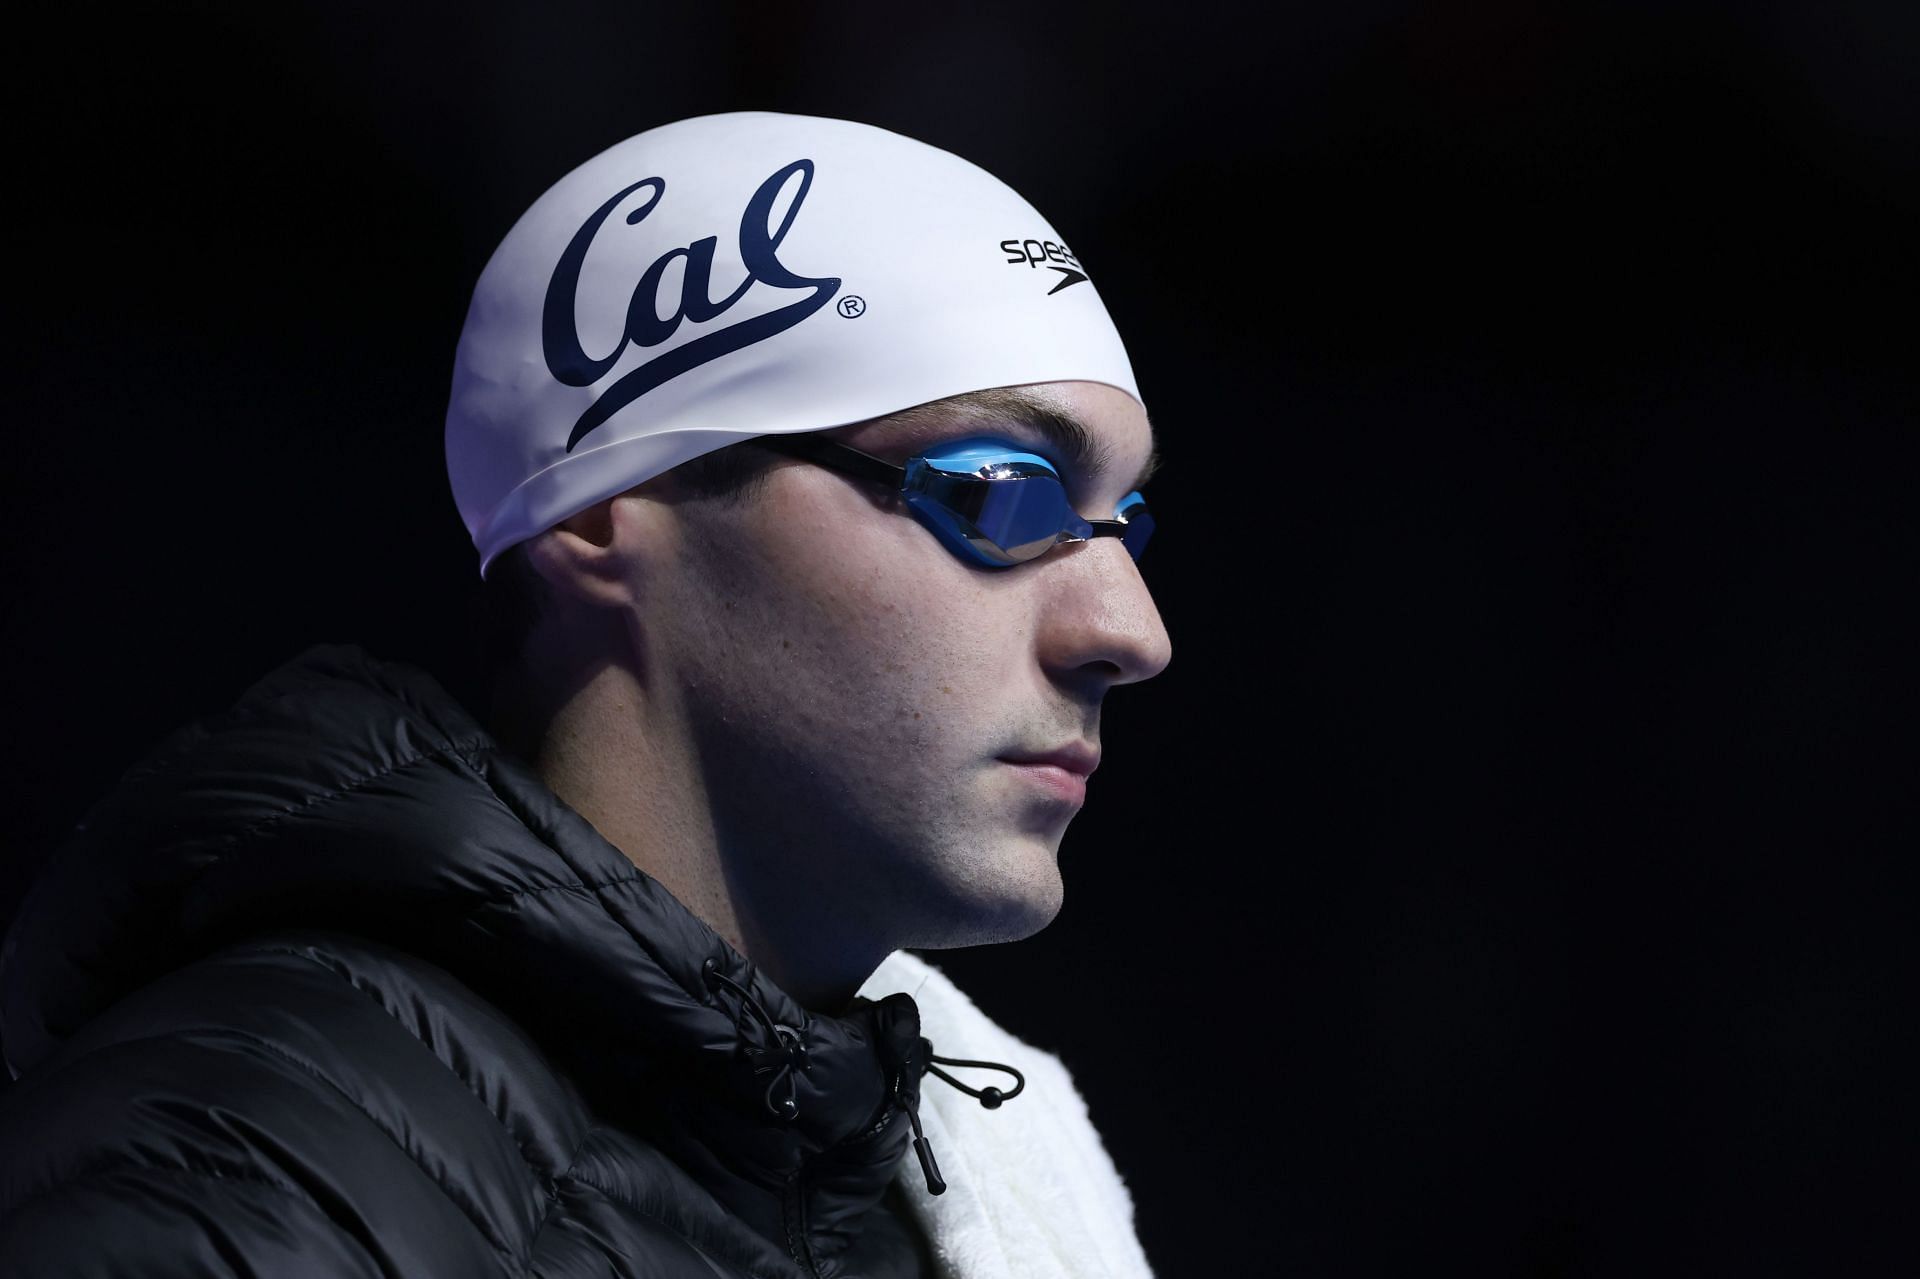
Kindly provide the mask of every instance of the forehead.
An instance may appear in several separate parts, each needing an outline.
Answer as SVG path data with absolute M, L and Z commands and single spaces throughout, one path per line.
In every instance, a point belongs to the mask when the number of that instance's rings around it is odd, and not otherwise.
M 886 417 L 824 431 L 823 435 L 897 462 L 931 445 L 972 434 L 993 433 L 1053 458 L 1066 469 L 1091 477 L 1121 475 L 1131 478 L 1130 488 L 1142 487 L 1158 462 L 1157 445 L 1144 408 L 1131 395 L 1105 384 L 1089 382 L 1059 382 L 990 389 L 921 405 Z

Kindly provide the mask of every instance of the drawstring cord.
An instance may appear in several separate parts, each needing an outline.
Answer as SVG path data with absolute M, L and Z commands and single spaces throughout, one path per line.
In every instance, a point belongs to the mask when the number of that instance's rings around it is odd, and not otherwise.
M 955 1087 L 979 1099 L 984 1109 L 996 1109 L 1005 1101 L 1017 1096 L 1024 1089 L 1024 1077 L 1019 1071 L 1008 1065 L 981 1060 L 954 1059 L 932 1055 L 929 1071 Z M 975 1089 L 961 1082 L 939 1068 L 940 1065 L 964 1066 L 1000 1070 L 1012 1075 L 1016 1082 L 1012 1091 L 1003 1093 L 999 1088 L 990 1086 L 983 1089 Z
M 720 972 L 715 961 L 709 958 L 703 966 L 708 983 L 723 983 L 739 997 L 742 1005 L 735 1024 L 745 1039 L 749 1012 L 767 1031 L 766 1045 L 744 1050 L 756 1074 L 775 1072 L 763 1099 L 770 1112 L 790 1122 L 798 1117 L 797 1084 L 793 1072 L 796 1067 L 803 1071 L 810 1068 L 805 1044 L 796 1028 L 776 1023 L 749 991 Z M 776 1104 L 774 1094 L 783 1082 L 787 1085 L 786 1095 Z
M 1016 1069 L 1008 1065 L 986 1061 L 948 1058 L 930 1054 L 929 1071 L 954 1087 L 977 1098 L 985 1109 L 994 1109 L 1019 1094 L 1024 1089 L 1024 1076 Z M 895 1072 L 893 1090 L 895 1098 L 903 1103 L 914 1136 L 913 1147 L 921 1165 L 930 1195 L 941 1195 L 947 1187 L 938 1170 L 929 1140 L 925 1137 L 917 1111 L 917 1096 L 911 1104 L 902 1095 L 902 1073 Z M 1012 1090 L 1004 1093 L 997 1087 L 974 1089 L 940 1069 L 940 1065 L 978 1067 L 1002 1071 L 1012 1075 L 1016 1082 Z
M 798 1117 L 797 1082 L 792 1071 L 809 1069 L 806 1046 L 797 1029 L 776 1023 L 750 991 L 721 973 L 715 960 L 708 958 L 703 967 L 708 984 L 724 984 L 739 998 L 741 1006 L 735 1024 L 745 1039 L 749 1023 L 755 1021 L 766 1030 L 766 1046 L 746 1048 L 745 1054 L 754 1064 L 754 1074 L 774 1072 L 763 1100 L 774 1115 L 790 1121 Z M 984 1109 L 995 1109 L 1024 1090 L 1024 1076 L 1012 1066 L 988 1061 L 942 1057 L 929 1053 L 928 1072 L 979 1100 Z M 918 1094 L 910 1100 L 903 1091 L 904 1070 L 893 1073 L 891 1096 L 906 1111 L 913 1136 L 913 1145 L 931 1195 L 943 1194 L 947 1186 L 941 1176 L 917 1112 Z M 1005 1092 L 995 1086 L 974 1089 L 940 1068 L 944 1065 L 982 1068 L 1005 1072 L 1016 1080 L 1013 1089 Z M 773 1094 L 785 1082 L 787 1095 L 776 1103 Z

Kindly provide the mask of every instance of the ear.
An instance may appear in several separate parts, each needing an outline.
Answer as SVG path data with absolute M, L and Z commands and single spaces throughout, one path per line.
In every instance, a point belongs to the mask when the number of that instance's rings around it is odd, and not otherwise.
M 555 593 L 595 609 L 627 609 L 639 601 L 650 562 L 657 557 L 661 540 L 667 533 L 658 503 L 633 490 L 599 501 L 527 541 L 527 561 Z

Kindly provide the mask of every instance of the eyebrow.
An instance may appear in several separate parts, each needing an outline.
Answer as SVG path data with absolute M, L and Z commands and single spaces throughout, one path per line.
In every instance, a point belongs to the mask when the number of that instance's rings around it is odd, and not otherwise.
M 1113 450 L 1080 419 L 1032 397 L 1013 387 L 970 393 L 919 406 L 894 416 L 895 420 L 908 425 L 950 420 L 957 411 L 974 420 L 1023 425 L 1043 437 L 1053 452 L 1084 474 L 1105 474 L 1111 467 Z M 1148 460 L 1133 481 L 1130 490 L 1142 489 L 1160 467 L 1162 457 L 1157 436 L 1153 441 Z

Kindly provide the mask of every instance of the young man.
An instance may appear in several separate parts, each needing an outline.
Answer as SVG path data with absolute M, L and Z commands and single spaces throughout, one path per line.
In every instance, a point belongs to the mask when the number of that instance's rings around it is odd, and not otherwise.
M 1146 1275 L 1128 1197 L 1061 1063 L 994 1026 L 932 966 L 904 952 L 1025 938 L 1049 923 L 1063 898 L 1056 852 L 1097 760 L 1103 694 L 1165 667 L 1169 640 L 1134 564 L 1152 527 L 1140 492 L 1156 450 L 1124 350 L 1082 266 L 1019 195 L 958 157 L 866 125 L 764 112 L 684 120 L 628 139 L 563 178 L 514 226 L 480 278 L 457 353 L 446 440 L 453 491 L 499 605 L 495 703 L 484 728 L 424 673 L 344 645 L 313 648 L 129 772 L 36 886 L 0 954 L 0 1031 L 17 1083 L 0 1114 L 0 1272 L 26 1274 L 915 1276 Z

